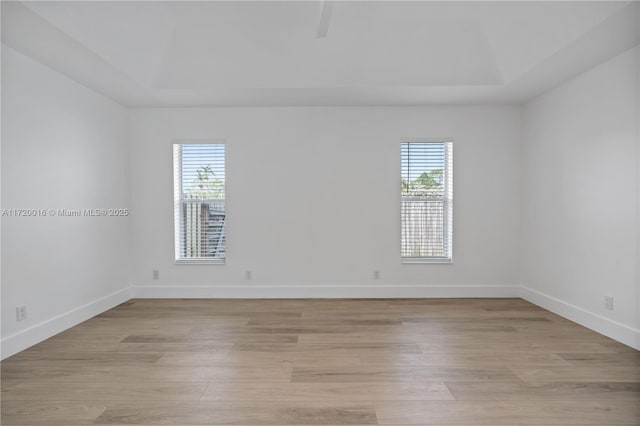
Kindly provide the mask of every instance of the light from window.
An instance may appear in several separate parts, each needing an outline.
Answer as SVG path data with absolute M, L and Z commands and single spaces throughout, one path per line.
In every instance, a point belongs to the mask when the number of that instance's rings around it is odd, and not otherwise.
M 453 220 L 452 197 L 453 186 L 452 171 L 452 142 L 402 142 L 401 147 L 401 255 L 403 262 L 452 262 L 452 224 Z
M 225 226 L 226 220 L 225 197 L 225 143 L 186 143 L 184 144 L 174 144 L 174 178 L 175 258 L 177 262 L 210 263 L 222 263 L 225 259 Z

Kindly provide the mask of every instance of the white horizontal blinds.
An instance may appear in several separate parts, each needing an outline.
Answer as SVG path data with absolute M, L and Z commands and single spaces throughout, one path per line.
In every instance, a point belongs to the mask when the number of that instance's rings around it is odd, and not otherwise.
M 225 256 L 225 223 L 226 219 L 225 206 L 225 144 L 196 143 L 192 144 L 174 144 L 175 227 L 176 239 L 176 261 L 206 261 L 223 260 Z
M 401 147 L 401 254 L 403 258 L 451 260 L 452 248 L 452 142 L 402 142 Z

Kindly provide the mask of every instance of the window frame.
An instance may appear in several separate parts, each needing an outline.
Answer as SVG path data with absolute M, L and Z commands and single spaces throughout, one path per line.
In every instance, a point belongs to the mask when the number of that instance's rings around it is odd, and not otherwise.
M 173 139 L 172 144 L 173 178 L 174 194 L 173 200 L 174 208 L 174 264 L 179 265 L 183 264 L 190 265 L 226 265 L 227 251 L 225 247 L 225 257 L 209 258 L 204 257 L 198 258 L 185 258 L 181 257 L 181 222 L 183 218 L 181 205 L 183 201 L 182 196 L 182 151 L 181 147 L 184 145 L 195 145 L 200 144 L 205 145 L 216 144 L 220 144 L 224 145 L 224 168 L 225 172 L 224 187 L 225 225 L 224 223 L 225 235 L 225 246 L 227 238 L 227 225 L 226 221 L 227 205 L 227 187 L 226 183 L 227 171 L 227 145 L 225 139 Z M 177 150 L 180 154 L 180 158 L 177 158 Z
M 445 256 L 424 256 L 418 257 L 402 255 L 403 239 L 402 225 L 403 217 L 402 208 L 403 194 L 401 188 L 399 191 L 399 227 L 400 259 L 402 264 L 453 264 L 453 219 L 454 215 L 453 202 L 453 176 L 454 172 L 453 155 L 453 150 L 454 140 L 450 137 L 425 137 L 423 138 L 402 138 L 400 142 L 400 176 L 402 179 L 402 149 L 404 144 L 418 143 L 427 144 L 444 144 L 445 159 L 443 172 L 444 176 L 443 180 L 445 184 L 444 191 L 444 231 Z

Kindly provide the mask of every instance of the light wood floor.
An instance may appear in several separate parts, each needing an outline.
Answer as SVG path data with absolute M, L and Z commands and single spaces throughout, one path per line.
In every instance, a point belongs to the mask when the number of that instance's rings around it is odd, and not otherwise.
M 640 353 L 519 299 L 273 300 L 144 300 L 127 302 L 2 362 L 2 425 L 101 425 L 132 424 L 159 425 L 312 425 L 377 424 L 404 425 L 640 425 Z

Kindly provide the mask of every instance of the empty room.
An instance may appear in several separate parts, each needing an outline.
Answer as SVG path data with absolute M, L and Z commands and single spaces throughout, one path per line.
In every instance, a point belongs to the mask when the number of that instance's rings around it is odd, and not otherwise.
M 5 1 L 1 1 L 1 257 L 0 424 L 21 426 L 156 425 L 172 426 L 227 425 L 640 426 L 640 1 L 445 1 Z

